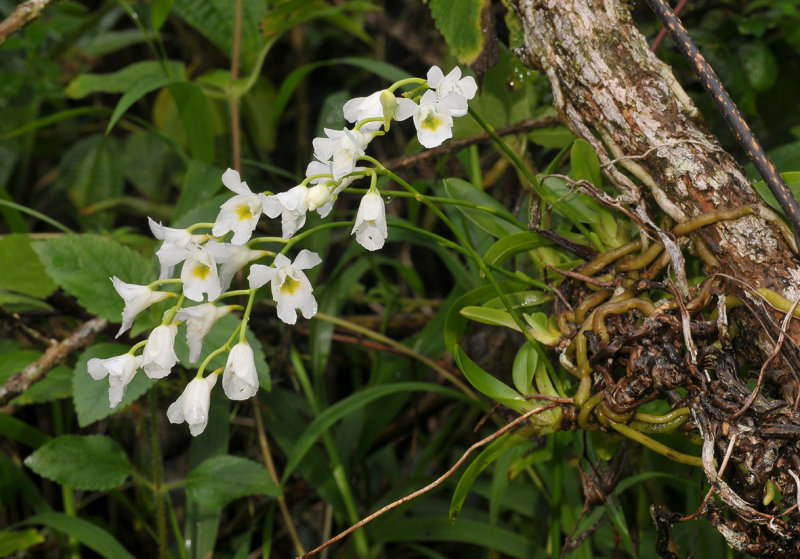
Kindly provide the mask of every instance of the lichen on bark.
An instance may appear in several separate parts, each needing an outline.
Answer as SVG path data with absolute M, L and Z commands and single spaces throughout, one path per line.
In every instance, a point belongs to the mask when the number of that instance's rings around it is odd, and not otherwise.
M 739 163 L 706 128 L 695 105 L 677 81 L 670 68 L 653 55 L 624 3 L 617 0 L 510 0 L 524 28 L 525 49 L 518 53 L 524 64 L 543 70 L 551 82 L 555 109 L 564 124 L 594 147 L 608 179 L 621 193 L 613 203 L 640 217 L 643 234 L 664 243 L 673 258 L 673 266 L 683 267 L 672 235 L 655 227 L 664 213 L 677 224 L 715 211 L 749 207 L 753 210 L 735 219 L 723 219 L 701 227 L 692 233 L 697 252 L 706 251 L 705 273 L 721 280 L 715 296 L 738 295 L 747 307 L 733 311 L 741 340 L 755 343 L 756 357 L 750 357 L 751 370 L 762 373 L 774 393 L 783 394 L 784 399 L 765 400 L 742 381 L 733 358 L 709 345 L 700 348 L 700 359 L 716 359 L 718 378 L 705 380 L 696 376 L 701 367 L 690 353 L 691 336 L 684 336 L 687 346 L 674 345 L 687 354 L 683 360 L 688 372 L 674 377 L 684 382 L 694 376 L 700 380 L 691 381 L 696 393 L 682 402 L 693 410 L 693 426 L 704 437 L 704 468 L 712 489 L 738 517 L 725 518 L 712 503 L 703 512 L 732 546 L 754 554 L 793 557 L 800 555 L 800 533 L 771 509 L 760 505 L 760 493 L 770 479 L 793 504 L 798 489 L 793 470 L 800 468 L 800 458 L 793 442 L 800 433 L 797 411 L 800 381 L 795 365 L 799 356 L 800 327 L 792 320 L 788 327 L 789 339 L 778 354 L 776 347 L 785 311 L 765 304 L 753 291 L 764 287 L 792 302 L 800 296 L 797 248 L 790 229 L 758 196 Z M 613 398 L 632 397 L 633 376 L 640 375 L 639 387 L 664 382 L 655 372 L 682 366 L 655 341 L 638 337 L 640 364 L 629 361 L 627 376 L 619 381 L 597 355 L 611 359 L 624 342 L 605 344 L 590 338 L 587 343 L 594 370 L 594 387 L 615 385 L 616 391 L 604 401 L 624 407 L 625 401 Z M 745 471 L 736 491 L 715 473 L 714 450 L 719 461 L 730 445 L 733 460 Z M 684 332 L 690 324 L 687 312 L 682 312 Z M 675 520 L 662 516 L 659 522 L 669 524 Z M 749 398 L 748 408 L 736 415 Z M 583 336 L 585 328 L 572 335 Z M 597 197 L 609 203 L 607 195 Z

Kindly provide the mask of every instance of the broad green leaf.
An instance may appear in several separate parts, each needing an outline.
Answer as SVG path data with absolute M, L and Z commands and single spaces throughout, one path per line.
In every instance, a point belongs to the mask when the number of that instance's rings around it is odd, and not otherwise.
M 119 443 L 108 437 L 100 435 L 79 436 L 73 435 L 64 435 L 50 441 L 25 459 L 25 464 L 39 475 L 63 485 L 77 489 L 103 491 L 118 487 L 123 484 L 131 472 L 131 465 L 125 452 Z
M 175 206 L 173 217 L 176 221 L 184 216 L 203 201 L 207 201 L 216 195 L 223 187 L 221 178 L 224 170 L 204 162 L 192 160 L 189 164 L 181 188 L 181 193 Z
M 510 313 L 505 310 L 473 306 L 468 306 L 461 309 L 460 313 L 465 317 L 476 322 L 492 325 L 510 328 L 517 331 L 521 331 L 520 327 L 516 323 Z
M 116 408 L 110 408 L 108 396 L 108 378 L 100 380 L 95 380 L 89 375 L 87 365 L 89 359 L 94 357 L 107 358 L 126 353 L 131 347 L 117 344 L 104 343 L 91 346 L 79 356 L 73 375 L 72 385 L 73 389 L 73 398 L 79 426 L 84 427 L 94 422 L 102 419 L 125 408 L 155 384 L 156 380 L 148 378 L 140 369 L 127 387 L 123 399 Z
M 751 87 L 757 91 L 765 91 L 771 88 L 776 82 L 778 75 L 778 64 L 772 52 L 765 42 L 757 41 L 741 44 L 738 48 L 738 54 L 739 60 L 749 83 Z
M 117 159 L 118 143 L 116 138 L 96 134 L 77 141 L 62 157 L 56 185 L 66 190 L 74 204 L 81 210 L 94 203 L 121 196 L 124 188 L 123 176 Z
M 0 289 L 5 289 L 39 298 L 44 298 L 50 295 L 58 286 L 47 276 L 38 256 L 31 247 L 31 239 L 28 235 L 16 234 L 10 234 L 0 239 L 0 280 Z
M 178 157 L 172 149 L 172 145 L 156 134 L 131 134 L 124 142 L 120 158 L 121 166 L 124 176 L 149 200 L 155 202 L 166 202 L 171 194 L 172 175 L 179 164 Z
M 488 264 L 501 264 L 516 254 L 544 246 L 549 246 L 553 243 L 537 234 L 526 231 L 518 232 L 502 237 L 491 246 L 484 256 L 484 261 Z
M 45 542 L 44 538 L 36 529 L 28 529 L 21 531 L 6 531 L 0 532 L 0 556 L 9 557 L 17 552 L 25 550 L 33 546 Z
M 441 393 L 457 399 L 463 399 L 464 395 L 451 389 L 427 383 L 415 382 L 403 382 L 376 386 L 364 389 L 349 396 L 329 407 L 319 414 L 296 441 L 291 450 L 287 453 L 289 460 L 284 470 L 282 483 L 285 483 L 289 476 L 302 460 L 318 438 L 335 423 L 348 415 L 360 410 L 369 403 L 379 398 L 392 394 L 402 392 L 420 391 Z
M 315 19 L 325 18 L 337 22 L 336 16 L 343 16 L 342 12 L 366 11 L 379 9 L 376 5 L 368 1 L 349 0 L 333 5 L 317 0 L 290 0 L 277 4 L 268 11 L 259 24 L 260 31 L 265 38 L 272 38 L 285 32 L 292 28 Z M 350 25 L 345 28 L 351 32 L 359 29 Z M 362 33 L 356 33 L 364 38 L 370 38 Z M 353 19 L 351 14 L 349 19 Z
M 484 370 L 471 360 L 461 348 L 459 345 L 455 345 L 454 355 L 456 362 L 463 373 L 472 386 L 477 390 L 492 399 L 520 413 L 526 406 L 526 400 L 511 388 Z
M 777 212 L 785 216 L 785 214 L 769 188 L 763 180 L 752 183 L 754 188 L 764 201 Z M 796 199 L 800 199 L 800 172 L 788 172 L 780 174 Z M 800 142 L 797 146 L 800 147 Z M 798 152 L 800 155 L 800 148 Z
M 430 6 L 431 12 L 437 27 L 442 34 L 452 54 L 458 59 L 459 63 L 466 65 L 472 64 L 486 47 L 487 40 L 491 40 L 488 31 L 484 32 L 486 25 L 484 18 L 488 16 L 485 12 L 491 8 L 489 0 L 430 0 Z
M 74 538 L 79 542 L 104 557 L 116 559 L 135 559 L 109 532 L 85 520 L 62 513 L 50 512 L 31 516 L 18 524 L 23 525 L 44 525 L 52 529 L 66 534 Z
M 112 114 L 106 129 L 106 133 L 110 132 L 116 123 L 134 103 L 143 97 L 148 93 L 162 88 L 166 86 L 184 81 L 180 78 L 163 75 L 151 75 L 143 78 L 135 82 L 130 89 L 127 90 L 117 104 Z
M 26 366 L 41 357 L 42 353 L 36 350 L 22 349 L 18 349 L 18 344 L 3 344 L 2 352 L 0 352 L 0 384 L 4 384 L 13 374 L 21 370 Z
M 512 378 L 515 388 L 522 394 L 528 394 L 532 392 L 534 375 L 538 367 L 544 367 L 539 362 L 539 357 L 536 349 L 529 343 L 525 343 L 518 351 L 513 363 L 512 370 Z
M 31 386 L 22 394 L 13 399 L 11 403 L 15 405 L 26 405 L 36 403 L 44 403 L 59 399 L 67 398 L 72 396 L 72 383 L 73 371 L 66 366 L 60 365 L 55 368 L 50 370 L 44 378 Z
M 455 522 L 463 506 L 464 501 L 478 476 L 492 463 L 510 449 L 529 440 L 525 436 L 521 436 L 515 432 L 505 434 L 484 449 L 480 453 L 470 464 L 461 476 L 451 499 L 449 514 L 450 521 Z
M 230 416 L 231 402 L 224 394 L 212 392 L 208 426 L 201 435 L 191 438 L 189 453 L 189 467 L 190 471 L 210 458 L 227 455 L 231 433 Z M 190 499 L 186 499 L 186 515 L 183 534 L 186 542 L 187 557 L 191 559 L 204 559 L 212 556 L 215 546 L 223 512 L 220 507 L 205 505 Z M 186 426 L 180 426 L 185 430 Z
M 232 56 L 234 31 L 234 9 L 229 0 L 207 0 L 199 2 L 195 0 L 174 0 L 172 7 L 172 12 L 198 31 L 223 51 L 228 57 Z M 267 4 L 262 0 L 243 0 L 242 5 L 243 10 L 240 43 L 242 64 L 244 68 L 251 68 L 255 62 L 260 51 L 265 41 L 258 29 L 258 25 L 266 10 Z
M 206 506 L 222 507 L 234 500 L 245 495 L 260 494 L 271 496 L 279 496 L 281 491 L 271 478 L 268 471 L 261 465 L 247 459 L 231 456 L 217 456 L 208 459 L 192 470 L 186 480 L 186 489 L 188 497 Z
M 194 159 L 212 164 L 214 157 L 214 136 L 208 99 L 202 89 L 196 85 L 188 82 L 172 83 L 169 88 L 178 108 L 182 124 L 187 136 L 190 153 Z
M 526 228 L 520 223 L 495 199 L 466 181 L 456 178 L 448 178 L 443 181 L 444 188 L 448 195 L 457 200 L 465 200 L 478 204 L 478 208 L 467 207 L 459 205 L 454 207 L 476 225 L 493 236 L 500 238 L 522 231 Z
M 144 79 L 156 77 L 165 78 L 169 76 L 180 79 L 185 79 L 185 69 L 183 63 L 175 61 L 168 61 L 166 68 L 158 61 L 145 61 L 132 64 L 116 72 L 107 74 L 82 74 L 72 80 L 65 90 L 66 94 L 75 99 L 81 98 L 94 93 L 125 93 L 132 89 L 137 83 Z
M 52 278 L 68 293 L 76 297 L 81 305 L 89 312 L 107 319 L 112 322 L 120 322 L 124 302 L 113 287 L 110 277 L 115 276 L 128 283 L 147 284 L 155 278 L 152 265 L 139 254 L 130 248 L 100 236 L 88 235 L 69 235 L 33 243 L 33 248 L 39 256 L 48 274 Z
M 496 128 L 515 124 L 522 120 L 534 117 L 539 100 L 539 92 L 544 79 L 538 72 L 523 66 L 518 57 L 514 56 L 506 47 L 499 46 L 497 62 L 483 74 L 476 96 L 469 103 L 471 109 Z M 453 132 L 454 138 L 462 138 L 485 132 L 483 128 L 471 117 L 455 119 Z M 524 134 L 508 136 L 504 139 L 519 153 L 524 149 Z
M 586 180 L 598 188 L 602 188 L 602 175 L 599 160 L 594 150 L 589 143 L 585 140 L 578 138 L 573 144 L 570 156 L 571 160 L 572 178 L 577 181 Z

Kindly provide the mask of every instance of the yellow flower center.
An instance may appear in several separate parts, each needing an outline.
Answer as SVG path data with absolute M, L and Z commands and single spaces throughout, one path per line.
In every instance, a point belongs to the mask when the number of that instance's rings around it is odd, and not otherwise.
M 440 127 L 442 123 L 442 119 L 437 116 L 431 111 L 420 123 L 421 127 L 429 130 L 434 131 Z
M 300 287 L 300 282 L 295 280 L 291 277 L 287 275 L 284 280 L 280 288 L 282 292 L 289 295 L 293 295 L 296 290 Z
M 201 280 L 205 280 L 211 271 L 210 267 L 206 265 L 202 264 L 196 265 L 192 271 L 193 275 Z
M 236 213 L 240 221 L 241 220 L 247 220 L 252 219 L 253 216 L 249 206 L 245 204 L 241 204 L 236 207 Z

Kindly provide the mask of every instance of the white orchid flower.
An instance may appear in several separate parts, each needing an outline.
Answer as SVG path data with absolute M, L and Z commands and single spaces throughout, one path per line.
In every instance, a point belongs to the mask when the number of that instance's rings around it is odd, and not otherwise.
M 116 336 L 118 337 L 130 328 L 136 316 L 141 312 L 153 304 L 174 295 L 169 292 L 163 292 L 153 291 L 150 287 L 139 285 L 126 283 L 115 276 L 110 278 L 116 291 L 124 301 L 125 305 L 122 314 L 122 325 Z
M 270 281 L 273 298 L 277 304 L 277 314 L 282 321 L 288 324 L 295 324 L 297 319 L 296 309 L 300 309 L 305 318 L 312 318 L 317 313 L 317 302 L 313 295 L 313 289 L 307 277 L 302 270 L 313 268 L 322 261 L 318 254 L 304 249 L 298 255 L 293 262 L 280 253 L 276 256 L 273 267 L 255 264 L 251 266 L 248 280 L 251 288 L 260 288 Z
M 159 260 L 161 267 L 159 279 L 165 279 L 171 277 L 175 266 L 186 259 L 191 254 L 187 247 L 193 243 L 198 243 L 207 239 L 207 235 L 194 235 L 185 229 L 172 228 L 164 226 L 160 223 L 148 217 L 148 221 L 151 231 L 156 239 L 164 241 L 156 254 Z
M 235 345 L 231 350 L 223 373 L 222 382 L 225 394 L 232 400 L 244 400 L 253 396 L 257 393 L 259 386 L 253 351 L 250 345 L 244 341 Z
M 313 139 L 314 155 L 319 161 L 324 163 L 330 161 L 333 178 L 337 181 L 354 170 L 356 163 L 365 153 L 366 147 L 374 136 L 374 131 L 366 130 L 352 130 L 346 128 L 342 130 L 334 130 L 325 128 L 326 138 L 317 138 Z
M 200 355 L 204 338 L 218 320 L 233 310 L 235 306 L 216 306 L 210 303 L 204 303 L 204 304 L 188 307 L 181 308 L 176 314 L 175 319 L 186 322 L 186 332 L 187 342 L 189 349 L 189 360 L 193 363 L 197 361 Z
M 434 90 L 428 90 L 422 97 L 419 104 L 414 108 L 414 112 L 409 115 L 407 110 L 398 115 L 398 121 L 413 115 L 413 120 L 416 128 L 419 142 L 426 148 L 432 148 L 440 145 L 446 140 L 452 137 L 453 115 L 466 114 L 467 100 L 459 94 L 452 92 L 440 99 Z
M 365 131 L 377 131 L 383 125 L 388 132 L 391 120 L 395 118 L 399 109 L 405 104 L 414 102 L 401 97 L 397 97 L 391 92 L 387 90 L 382 90 L 365 97 L 354 98 L 346 102 L 343 107 L 343 115 L 348 122 L 357 123 L 363 120 L 381 118 L 381 122 L 377 120 L 363 124 L 359 129 Z
M 321 218 L 325 218 L 329 214 L 338 195 L 354 181 L 364 176 L 350 174 L 338 180 L 334 180 L 331 162 L 323 163 L 319 161 L 311 161 L 307 167 L 306 177 L 317 176 L 308 182 L 313 185 L 308 189 L 306 197 L 306 204 L 309 211 L 317 211 Z M 351 173 L 366 170 L 362 167 L 355 167 Z M 325 177 L 316 175 L 330 175 Z
M 148 377 L 156 379 L 166 377 L 178 360 L 174 348 L 174 342 L 177 331 L 177 325 L 173 324 L 169 325 L 161 325 L 154 328 L 149 336 L 143 351 L 141 366 Z
M 371 190 L 362 197 L 357 213 L 355 223 L 353 228 L 351 234 L 355 233 L 358 243 L 368 250 L 373 251 L 378 250 L 383 247 L 385 240 L 388 235 L 388 231 L 385 213 L 385 205 L 383 199 L 377 191 Z
M 204 245 L 206 250 L 213 256 L 215 260 L 220 266 L 218 274 L 222 292 L 227 291 L 235 274 L 250 262 L 264 256 L 269 253 L 262 250 L 252 250 L 244 245 L 237 245 L 229 243 L 220 243 L 211 239 Z
M 430 88 L 434 89 L 439 99 L 443 100 L 453 92 L 465 100 L 464 106 L 453 109 L 450 114 L 454 117 L 463 116 L 467 114 L 466 102 L 474 97 L 477 91 L 477 84 L 474 78 L 470 76 L 462 77 L 461 69 L 456 66 L 445 76 L 442 71 L 438 66 L 432 66 L 427 73 L 427 81 Z
M 191 246 L 192 253 L 183 265 L 181 272 L 181 279 L 183 283 L 183 292 L 186 298 L 198 302 L 203 301 L 203 293 L 207 293 L 209 302 L 215 300 L 221 293 L 221 289 L 216 262 L 211 253 L 201 246 Z
M 217 379 L 217 375 L 211 374 L 204 378 L 196 378 L 190 381 L 181 395 L 167 410 L 167 417 L 171 423 L 176 424 L 185 422 L 189 425 L 191 436 L 198 436 L 203 432 L 208 423 L 210 404 L 210 392 Z
M 266 196 L 264 204 L 264 211 L 268 217 L 274 218 L 280 215 L 282 220 L 282 234 L 283 238 L 287 239 L 291 237 L 304 225 L 306 220 L 308 188 L 304 185 L 297 185 L 289 190 L 274 195 Z
M 100 380 L 108 376 L 109 378 L 109 403 L 111 408 L 115 408 L 121 401 L 124 396 L 127 386 L 131 381 L 135 375 L 142 361 L 142 356 L 135 356 L 128 353 L 121 355 L 105 359 L 97 358 L 90 358 L 87 364 L 88 371 L 94 380 Z
M 251 192 L 245 181 L 241 181 L 239 173 L 232 169 L 228 169 L 222 176 L 223 185 L 237 194 L 223 204 L 211 232 L 216 237 L 222 236 L 230 231 L 234 233 L 231 242 L 238 245 L 243 244 L 249 240 L 256 227 L 263 208 L 264 195 Z

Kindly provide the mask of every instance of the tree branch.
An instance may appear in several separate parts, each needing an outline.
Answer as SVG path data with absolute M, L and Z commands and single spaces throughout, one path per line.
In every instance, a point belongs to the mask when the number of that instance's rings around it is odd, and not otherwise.
M 0 23 L 0 45 L 12 34 L 19 30 L 26 24 L 37 18 L 52 0 L 30 0 L 18 5 L 15 10 L 10 16 Z
M 105 319 L 97 317 L 86 322 L 68 337 L 61 342 L 55 343 L 47 349 L 42 357 L 27 366 L 21 371 L 12 375 L 0 389 L 0 407 L 6 404 L 13 398 L 23 393 L 33 384 L 44 378 L 46 373 L 60 363 L 72 352 L 88 344 L 94 339 L 95 335 L 104 329 L 109 322 Z

